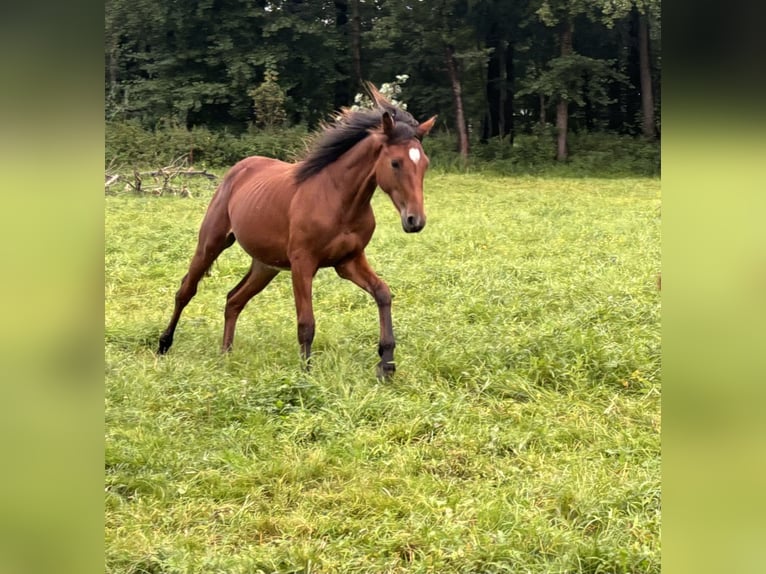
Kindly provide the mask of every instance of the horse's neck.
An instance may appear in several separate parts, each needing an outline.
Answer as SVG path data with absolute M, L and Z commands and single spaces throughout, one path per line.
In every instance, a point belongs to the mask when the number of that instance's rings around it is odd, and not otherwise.
M 336 193 L 343 195 L 343 202 L 352 209 L 365 209 L 369 204 L 377 184 L 375 177 L 375 166 L 383 144 L 372 134 L 367 137 L 352 148 L 336 161 L 328 167 L 328 173 L 336 188 Z

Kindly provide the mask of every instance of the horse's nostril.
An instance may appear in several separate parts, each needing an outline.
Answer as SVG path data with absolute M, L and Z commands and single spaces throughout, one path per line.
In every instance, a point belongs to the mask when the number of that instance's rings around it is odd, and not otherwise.
M 402 218 L 402 225 L 405 232 L 410 233 L 414 232 L 418 232 L 424 227 L 425 223 L 425 218 L 421 216 L 415 215 L 408 215 Z

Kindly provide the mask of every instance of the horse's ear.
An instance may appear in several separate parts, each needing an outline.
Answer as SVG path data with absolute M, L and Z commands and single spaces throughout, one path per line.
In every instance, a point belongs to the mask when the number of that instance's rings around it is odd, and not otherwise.
M 374 84 L 368 81 L 365 84 L 370 95 L 374 103 L 379 107 L 385 109 L 392 104 L 378 91 L 378 90 Z
M 438 116 L 434 115 L 428 120 L 424 122 L 420 123 L 416 129 L 416 135 L 420 140 L 429 133 L 433 127 L 435 123 Z
M 384 111 L 382 115 L 382 125 L 383 133 L 388 137 L 392 136 L 395 124 L 395 122 L 392 116 L 388 111 Z

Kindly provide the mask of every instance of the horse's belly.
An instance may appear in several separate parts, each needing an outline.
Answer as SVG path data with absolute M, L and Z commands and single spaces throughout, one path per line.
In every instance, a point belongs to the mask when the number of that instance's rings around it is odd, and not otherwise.
M 253 258 L 268 266 L 287 270 L 290 266 L 286 251 L 286 245 L 283 239 L 278 237 L 272 236 L 257 229 L 253 228 L 239 229 L 241 230 L 233 229 L 234 234 L 242 248 Z
M 266 265 L 282 269 L 286 269 L 290 267 L 287 251 L 287 239 L 288 235 L 286 218 L 270 209 L 262 210 L 246 210 L 236 214 L 232 213 L 231 222 L 232 230 L 238 242 L 250 256 Z

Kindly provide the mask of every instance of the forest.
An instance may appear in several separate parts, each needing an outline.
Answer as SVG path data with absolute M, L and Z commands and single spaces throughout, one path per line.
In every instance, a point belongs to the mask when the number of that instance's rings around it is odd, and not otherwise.
M 105 8 L 105 108 L 108 138 L 126 127 L 154 132 L 167 128 L 233 135 L 312 130 L 342 107 L 353 105 L 367 81 L 386 86 L 417 119 L 439 114 L 438 130 L 462 159 L 478 155 L 506 158 L 520 136 L 542 137 L 551 160 L 566 161 L 572 151 L 572 135 L 606 134 L 638 140 L 657 149 L 661 130 L 661 14 L 658 0 L 337 0 L 333 1 L 267 0 L 107 0 Z

